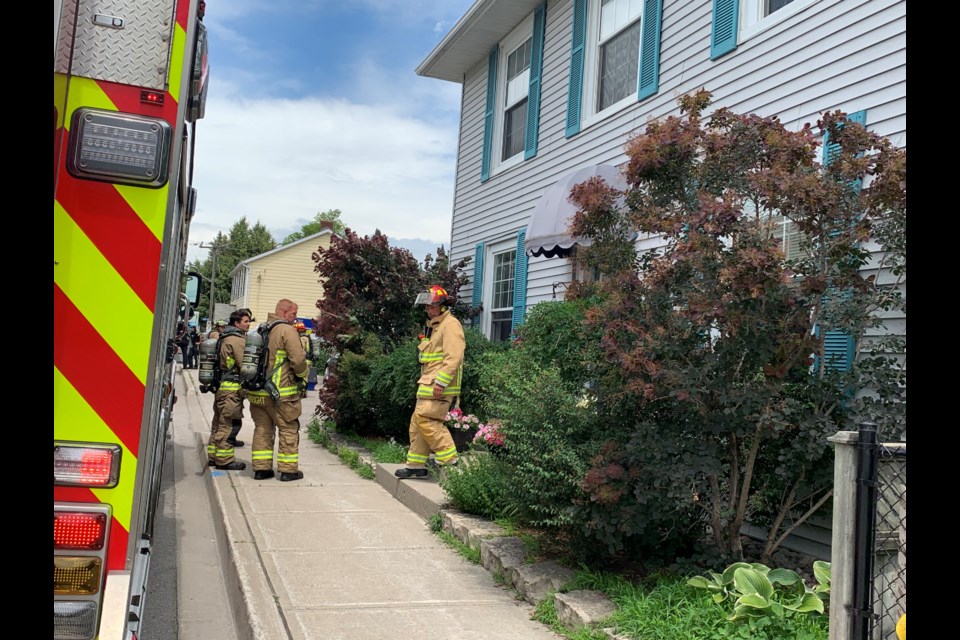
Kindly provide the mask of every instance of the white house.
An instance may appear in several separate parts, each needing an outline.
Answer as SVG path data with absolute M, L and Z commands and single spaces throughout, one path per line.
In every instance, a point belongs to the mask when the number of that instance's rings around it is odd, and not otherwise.
M 649 119 L 679 114 L 676 97 L 703 87 L 712 92 L 714 105 L 764 116 L 777 115 L 788 129 L 815 123 L 822 111 L 842 110 L 896 145 L 906 147 L 906 1 L 900 0 L 497 0 L 477 0 L 416 70 L 419 75 L 462 84 L 462 103 L 451 236 L 451 259 L 475 256 L 474 279 L 462 292 L 484 307 L 478 322 L 485 336 L 505 340 L 532 304 L 564 295 L 564 285 L 576 276 L 570 256 L 577 246 L 566 234 L 569 187 L 593 174 L 616 177 L 616 167 L 625 161 L 624 147 L 628 134 L 642 130 Z M 904 317 L 887 318 L 888 331 L 905 331 Z M 640 237 L 637 249 L 655 246 L 656 239 Z

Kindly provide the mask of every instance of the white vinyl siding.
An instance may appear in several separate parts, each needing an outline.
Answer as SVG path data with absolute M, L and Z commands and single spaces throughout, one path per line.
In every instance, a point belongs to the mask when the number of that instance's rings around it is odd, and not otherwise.
M 822 111 L 840 109 L 848 113 L 866 109 L 869 114 L 868 129 L 888 138 L 897 146 L 906 147 L 906 69 L 905 2 L 901 0 L 818 0 L 796 0 L 773 15 L 786 14 L 733 52 L 716 61 L 710 61 L 711 2 L 668 3 L 663 11 L 658 94 L 615 112 L 569 139 L 565 135 L 573 2 L 548 3 L 541 84 L 540 136 L 537 156 L 482 183 L 475 179 L 480 173 L 487 72 L 487 58 L 477 60 L 464 79 L 451 238 L 451 260 L 474 256 L 476 243 L 500 239 L 509 231 L 524 228 L 542 192 L 566 172 L 592 164 L 621 165 L 626 159 L 623 148 L 629 134 L 641 132 L 648 119 L 680 114 L 675 97 L 703 87 L 714 93 L 713 106 L 726 106 L 737 112 L 779 116 L 786 127 L 797 130 L 807 123 L 815 123 Z M 572 267 L 569 259 L 531 258 L 528 263 L 526 308 L 565 290 L 553 283 L 571 281 Z M 637 249 L 658 247 L 659 239 L 640 237 Z M 470 284 L 460 293 L 471 295 Z

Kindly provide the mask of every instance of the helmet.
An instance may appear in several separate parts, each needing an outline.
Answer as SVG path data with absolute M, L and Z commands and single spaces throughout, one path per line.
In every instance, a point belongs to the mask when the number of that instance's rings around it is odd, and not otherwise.
M 219 327 L 224 327 L 228 324 L 226 320 L 222 319 L 215 321 L 214 326 Z
M 447 305 L 453 303 L 453 298 L 447 293 L 445 289 L 438 285 L 431 285 L 427 290 L 419 293 L 415 301 L 414 305 L 429 305 L 436 304 Z
M 299 332 L 305 332 L 306 330 L 306 326 L 304 322 L 300 321 L 296 321 L 294 324 L 294 328 Z

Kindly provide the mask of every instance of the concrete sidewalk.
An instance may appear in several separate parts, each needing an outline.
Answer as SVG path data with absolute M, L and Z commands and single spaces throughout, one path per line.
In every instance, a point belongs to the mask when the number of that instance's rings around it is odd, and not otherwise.
M 318 400 L 313 390 L 304 401 L 299 456 L 304 479 L 295 482 L 255 481 L 249 457 L 253 426 L 247 407 L 240 439 L 248 443 L 237 451 L 237 459 L 247 463 L 247 470 L 226 472 L 207 468 L 206 448 L 213 396 L 199 393 L 195 369 L 181 372 L 188 402 L 199 402 L 204 414 L 200 424 L 189 424 L 196 435 L 198 473 L 205 469 L 214 514 L 224 573 L 241 640 L 379 640 L 429 637 L 444 640 L 555 640 L 562 637 L 531 618 L 534 606 L 496 583 L 490 572 L 464 559 L 429 530 L 427 518 L 445 505 L 446 496 L 433 479 L 399 481 L 391 474 L 398 465 L 379 465 L 376 480 L 362 479 L 336 456 L 307 438 L 306 429 Z

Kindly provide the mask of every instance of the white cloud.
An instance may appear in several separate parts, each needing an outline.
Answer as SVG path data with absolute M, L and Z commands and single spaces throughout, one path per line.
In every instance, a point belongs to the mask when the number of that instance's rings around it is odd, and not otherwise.
M 344 224 L 364 236 L 378 229 L 392 238 L 417 238 L 449 246 L 456 143 L 455 129 L 403 116 L 396 108 L 352 104 L 342 100 L 305 99 L 301 100 L 249 100 L 216 98 L 209 96 L 205 118 L 197 123 L 195 182 L 198 192 L 198 205 L 191 232 L 191 243 L 209 241 L 245 216 L 251 225 L 261 221 L 278 241 L 325 209 L 341 209 Z M 192 252 L 188 259 L 206 254 Z

